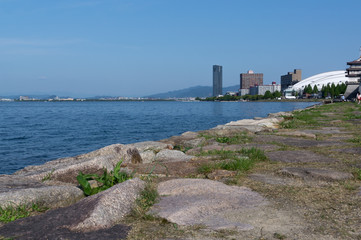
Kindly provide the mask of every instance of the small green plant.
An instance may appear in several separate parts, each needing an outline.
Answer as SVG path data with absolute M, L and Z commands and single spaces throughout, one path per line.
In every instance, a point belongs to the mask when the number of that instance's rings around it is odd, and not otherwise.
M 280 240 L 286 239 L 286 236 L 282 234 L 278 233 L 274 233 L 273 237 L 277 239 L 281 239 Z
M 357 179 L 360 180 L 361 180 L 361 169 L 357 168 L 356 167 L 355 174 Z
M 133 214 L 132 214 L 134 217 L 141 218 L 145 220 L 153 220 L 152 216 L 145 213 L 157 202 L 159 196 L 155 185 L 150 180 L 146 185 L 144 189 L 140 194 L 140 196 L 136 201 L 136 205 L 133 209 Z
M 129 174 L 123 171 L 120 171 L 120 167 L 122 163 L 121 159 L 116 165 L 113 171 L 112 170 L 109 174 L 105 168 L 103 175 L 100 176 L 96 174 L 83 174 L 81 171 L 77 177 L 77 181 L 80 183 L 81 188 L 86 196 L 89 196 L 105 190 L 115 185 L 116 184 L 123 182 L 129 179 L 131 179 L 133 174 Z M 94 180 L 98 182 L 100 186 L 92 188 L 89 182 L 89 180 Z
M 189 150 L 193 148 L 191 147 L 187 147 L 180 145 L 176 145 L 172 148 L 175 150 L 178 150 L 184 152 L 185 153 Z
M 51 180 L 53 172 L 54 172 L 54 169 L 53 169 L 42 178 L 42 182 L 46 181 Z
M 220 168 L 225 170 L 238 171 L 247 171 L 252 168 L 255 163 L 254 161 L 248 158 L 240 157 L 240 158 L 229 160 L 231 161 L 225 161 L 221 163 L 220 164 Z
M 43 212 L 47 210 L 47 208 L 39 206 L 39 205 L 34 203 L 31 207 L 27 207 L 26 205 L 22 205 L 15 207 L 11 206 L 3 207 L 5 208 L 0 207 L 0 222 L 7 223 L 13 221 L 17 219 L 24 218 L 30 216 L 32 213 L 37 212 Z
M 361 146 L 361 137 L 357 136 L 358 137 L 355 137 L 351 139 L 348 140 L 348 141 L 356 144 Z
M 216 150 L 200 153 L 203 155 L 213 155 L 220 156 L 218 157 L 224 161 L 216 163 L 210 163 L 202 164 L 198 169 L 198 173 L 207 174 L 211 172 L 216 169 L 222 169 L 236 171 L 247 171 L 251 169 L 256 162 L 264 161 L 268 159 L 262 150 L 255 148 L 245 149 L 247 148 L 243 148 L 238 151 L 234 151 Z
M 197 155 L 198 156 L 211 156 L 209 155 L 219 156 L 221 160 L 222 159 L 227 159 L 232 157 L 237 153 L 233 151 L 221 150 L 212 150 L 210 151 L 204 151 Z
M 252 140 L 252 139 L 253 138 L 248 136 L 244 133 L 229 137 L 217 137 L 216 140 L 217 142 L 229 144 L 241 144 L 249 142 Z
M 210 173 L 215 169 L 217 168 L 216 164 L 210 163 L 206 163 L 208 164 L 203 164 L 197 169 L 198 173 L 202 174 L 206 174 Z

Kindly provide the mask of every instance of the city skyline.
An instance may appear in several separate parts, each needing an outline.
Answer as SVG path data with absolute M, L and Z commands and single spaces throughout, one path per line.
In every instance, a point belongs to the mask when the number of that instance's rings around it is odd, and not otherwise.
M 346 4 L 340 1 L 329 0 L 293 2 L 280 0 L 270 2 L 265 0 L 256 2 L 229 0 L 220 4 L 216 0 L 180 1 L 110 0 L 106 1 L 90 0 L 39 1 L 27 0 L 0 0 L 0 26 L 2 30 L 0 37 L 0 96 L 19 94 L 51 94 L 82 97 L 101 95 L 120 96 L 143 96 L 195 86 L 210 86 L 212 75 L 208 68 L 218 62 L 228 70 L 223 73 L 223 86 L 231 86 L 239 84 L 239 74 L 251 70 L 264 73 L 264 84 L 269 84 L 274 81 L 280 82 L 280 76 L 294 69 L 302 69 L 303 78 L 324 72 L 347 69 L 346 62 L 359 58 L 361 31 L 355 31 L 352 23 L 358 17 L 361 1 L 351 0 Z

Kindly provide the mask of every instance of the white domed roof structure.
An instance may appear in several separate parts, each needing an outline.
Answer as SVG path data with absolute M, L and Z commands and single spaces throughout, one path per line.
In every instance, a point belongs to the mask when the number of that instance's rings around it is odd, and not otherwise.
M 344 70 L 340 70 L 338 71 L 332 71 L 319 74 L 310 77 L 300 81 L 292 86 L 291 86 L 285 91 L 298 91 L 302 90 L 307 86 L 310 84 L 312 88 L 313 88 L 316 84 L 318 89 L 321 89 L 323 85 L 331 84 L 334 83 L 335 85 L 344 83 L 349 82 L 351 82 L 349 78 L 344 75 L 346 75 Z

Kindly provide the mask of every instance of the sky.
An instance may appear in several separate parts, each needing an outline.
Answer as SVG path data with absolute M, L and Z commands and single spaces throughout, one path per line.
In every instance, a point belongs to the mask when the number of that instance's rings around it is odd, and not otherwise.
M 346 69 L 346 62 L 354 60 L 360 56 L 361 36 L 360 18 L 361 0 L 305 0 L 301 1 L 277 0 L 144 0 L 0 0 L 0 96 L 19 94 L 51 94 L 78 97 L 85 97 L 105 95 L 112 96 L 143 96 L 201 85 L 212 86 L 212 65 L 223 65 L 223 86 L 231 86 L 239 84 L 239 74 L 244 73 L 251 69 L 255 72 L 264 74 L 264 84 L 269 84 L 274 81 L 280 84 L 280 76 L 296 69 L 302 69 L 302 77 L 305 78 L 323 72 Z

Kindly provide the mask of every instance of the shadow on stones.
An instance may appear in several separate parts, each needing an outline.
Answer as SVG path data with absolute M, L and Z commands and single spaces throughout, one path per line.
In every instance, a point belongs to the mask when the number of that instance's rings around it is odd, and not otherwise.
M 78 224 L 86 219 L 91 211 L 89 211 L 95 207 L 94 201 L 83 202 L 83 205 L 75 204 L 69 207 L 52 210 L 40 215 L 17 220 L 0 227 L 0 236 L 3 237 L 18 239 L 68 239 L 72 240 L 79 239 L 125 239 L 131 227 L 123 225 L 116 225 L 111 228 L 88 232 L 75 232 L 68 229 L 69 226 Z

